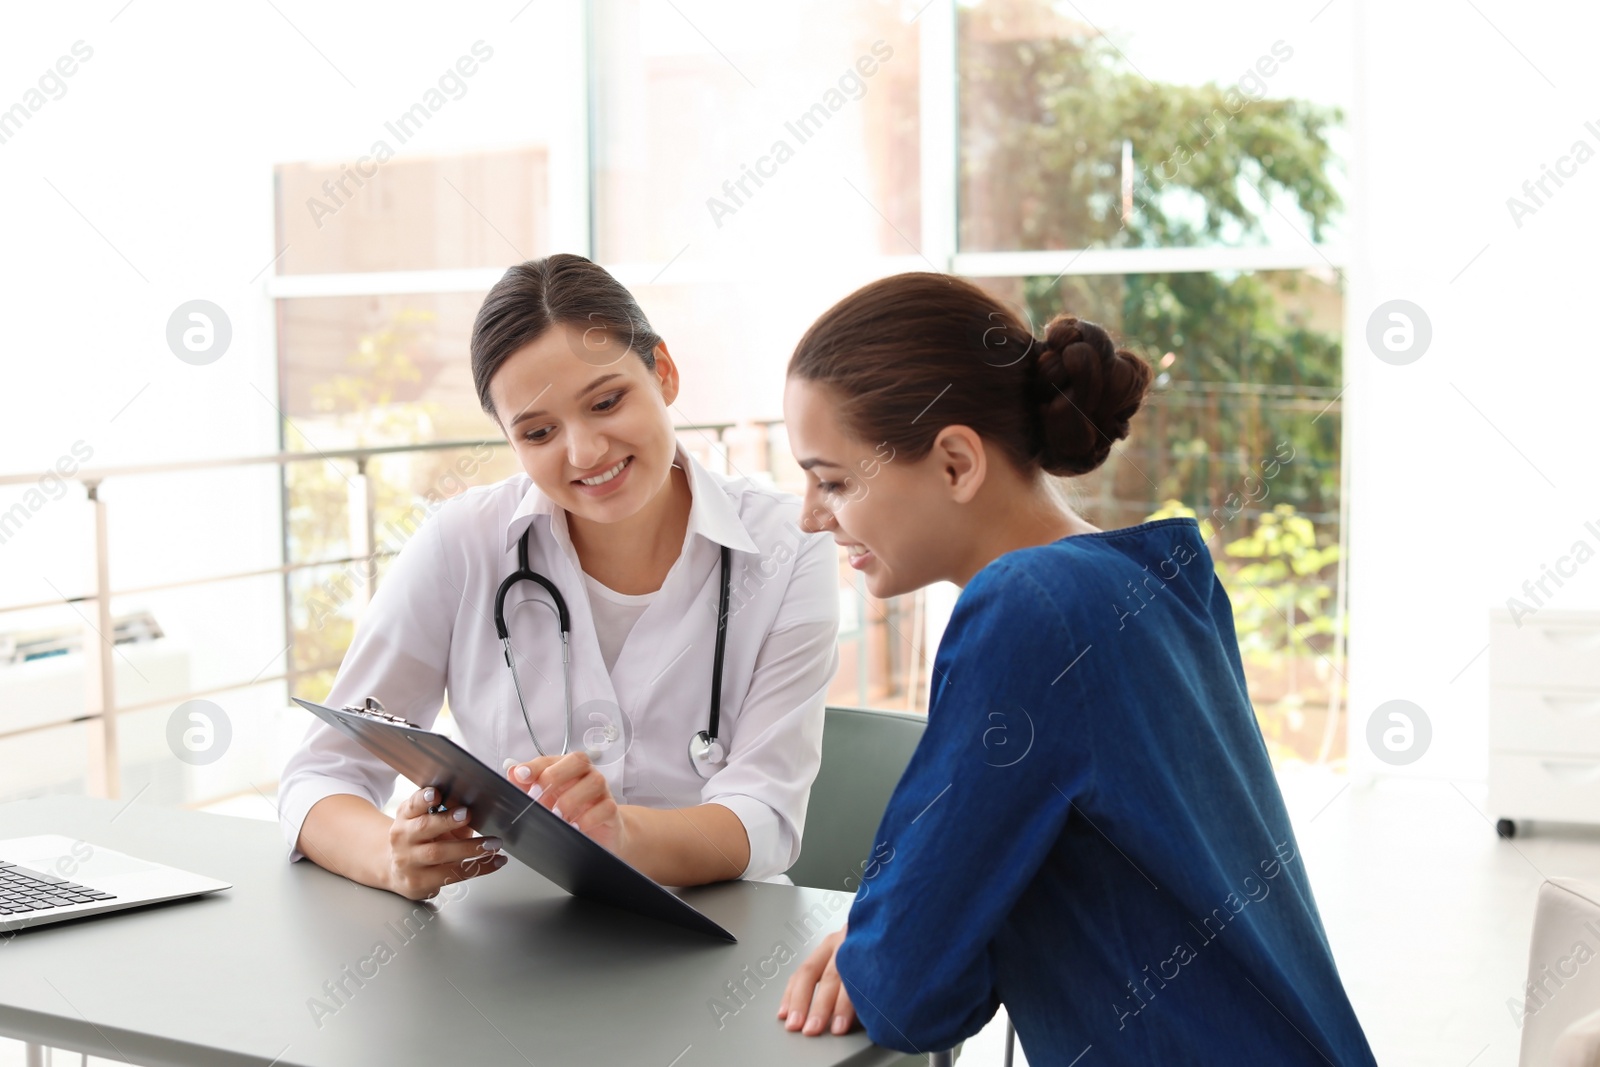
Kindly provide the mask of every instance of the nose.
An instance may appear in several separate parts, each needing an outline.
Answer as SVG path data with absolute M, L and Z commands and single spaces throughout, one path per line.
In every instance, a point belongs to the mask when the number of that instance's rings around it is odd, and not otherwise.
M 581 471 L 591 471 L 604 456 L 609 445 L 606 437 L 601 433 L 593 431 L 581 422 L 569 426 L 567 440 L 568 463 L 574 468 Z
M 826 532 L 836 527 L 835 519 L 832 511 L 820 504 L 821 493 L 814 487 L 808 486 L 802 501 L 802 514 L 799 526 L 804 533 Z

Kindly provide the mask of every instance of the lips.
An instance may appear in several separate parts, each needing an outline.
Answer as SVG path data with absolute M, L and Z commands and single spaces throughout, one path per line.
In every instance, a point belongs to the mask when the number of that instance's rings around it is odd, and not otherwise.
M 607 483 L 622 473 L 632 461 L 633 457 L 629 456 L 595 475 L 586 478 L 574 479 L 575 483 L 593 488 Z
M 858 570 L 864 569 L 871 562 L 875 559 L 871 551 L 863 545 L 850 543 L 836 542 L 847 551 L 848 561 L 851 567 Z

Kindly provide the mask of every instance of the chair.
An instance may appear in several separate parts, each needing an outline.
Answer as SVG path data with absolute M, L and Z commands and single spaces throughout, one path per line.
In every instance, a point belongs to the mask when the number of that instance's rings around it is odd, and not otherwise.
M 888 802 L 924 731 L 927 719 L 920 714 L 852 708 L 826 707 L 820 769 L 811 789 L 800 857 L 787 873 L 796 885 L 854 893 L 860 886 L 864 870 L 876 847 L 874 837 Z M 954 1051 L 932 1052 L 926 1061 L 933 1067 L 947 1067 L 954 1063 Z M 1012 1030 L 1007 1025 L 1006 1064 L 1011 1062 Z M 906 1057 L 905 1064 L 922 1062 L 919 1057 Z
M 1518 1020 L 1523 1029 L 1519 1064 L 1528 1067 L 1600 1067 L 1600 993 L 1600 891 L 1600 887 L 1570 878 L 1551 878 L 1541 885 L 1536 909 L 1522 1017 Z
M 800 857 L 787 873 L 796 885 L 854 893 L 860 885 L 864 866 L 874 852 L 874 836 L 890 798 L 923 733 L 927 719 L 921 714 L 851 708 L 827 707 L 826 711 L 820 768 L 810 792 Z

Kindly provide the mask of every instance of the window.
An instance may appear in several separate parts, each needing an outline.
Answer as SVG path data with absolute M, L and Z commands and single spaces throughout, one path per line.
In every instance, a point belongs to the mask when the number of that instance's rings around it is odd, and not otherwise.
M 1193 514 L 1201 521 L 1231 600 L 1253 701 L 1274 760 L 1339 758 L 1344 744 L 1337 714 L 1343 702 L 1340 497 L 1343 280 L 1338 246 L 1343 87 L 1338 34 L 1329 23 L 1309 37 L 1300 23 L 1240 39 L 1235 26 L 1273 27 L 1282 15 L 1262 4 L 1224 21 L 1194 5 L 1057 4 L 1041 0 L 978 0 L 957 5 L 959 145 L 956 271 L 976 278 L 1031 319 L 1037 331 L 1063 310 L 1098 321 L 1157 368 L 1156 385 L 1129 438 L 1102 470 L 1068 484 L 1079 508 L 1099 526 L 1129 525 L 1157 515 Z
M 1213 19 L 1177 6 L 1135 12 L 1024 0 L 849 3 L 826 0 L 771 11 L 718 1 L 595 0 L 587 30 L 591 120 L 582 165 L 589 201 L 572 201 L 572 167 L 511 119 L 499 143 L 459 154 L 396 158 L 358 188 L 343 164 L 288 163 L 278 167 L 279 337 L 286 441 L 295 449 L 364 443 L 465 440 L 489 434 L 465 372 L 466 339 L 481 296 L 506 264 L 564 248 L 589 253 L 631 287 L 685 375 L 676 413 L 686 445 L 717 467 L 801 489 L 781 431 L 782 364 L 813 317 L 858 284 L 902 270 L 953 270 L 976 278 L 1042 324 L 1059 309 L 1097 319 L 1144 352 L 1161 376 L 1137 431 L 1105 469 L 1071 487 L 1086 514 L 1108 526 L 1184 509 L 1210 519 L 1217 560 L 1231 588 L 1264 728 L 1279 757 L 1326 758 L 1339 691 L 1337 617 L 1341 280 L 1337 247 L 1340 90 L 1315 46 L 1273 35 L 1242 43 Z M 833 700 L 921 707 L 941 606 L 920 595 L 874 603 L 841 564 L 844 659 Z M 357 550 L 344 476 L 307 466 L 292 477 L 291 540 L 297 549 L 336 560 Z M 329 595 L 348 581 L 337 566 L 327 576 L 301 575 L 292 603 L 306 668 L 338 653 L 361 597 Z M 451 468 L 454 452 L 370 465 L 398 482 L 378 491 L 377 511 L 402 511 Z M 338 629 L 313 635 L 309 621 L 337 599 Z M 1306 522 L 1311 533 L 1292 560 L 1280 550 Z M 502 449 L 479 480 L 515 469 Z M 398 289 L 384 279 L 397 270 L 424 276 Z M 1281 576 L 1310 560 L 1324 562 L 1291 582 Z M 335 214 L 321 206 L 350 189 Z

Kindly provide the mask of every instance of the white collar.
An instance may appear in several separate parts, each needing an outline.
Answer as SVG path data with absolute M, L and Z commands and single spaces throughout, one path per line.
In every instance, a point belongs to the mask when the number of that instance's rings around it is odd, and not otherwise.
M 716 544 L 724 545 L 733 550 L 754 553 L 760 551 L 743 523 L 733 500 L 718 478 L 700 464 L 678 443 L 674 462 L 686 472 L 691 493 L 691 507 L 685 533 L 686 546 L 690 535 L 697 534 Z M 535 485 L 530 485 L 507 525 L 505 547 L 508 552 L 514 548 L 523 531 L 544 515 L 552 534 L 564 548 L 570 549 L 565 512 Z

